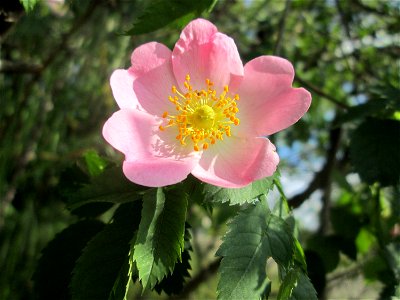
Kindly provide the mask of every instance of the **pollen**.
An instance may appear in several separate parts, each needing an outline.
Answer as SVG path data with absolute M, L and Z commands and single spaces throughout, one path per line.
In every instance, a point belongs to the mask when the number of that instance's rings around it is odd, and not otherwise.
M 238 94 L 229 94 L 229 86 L 224 86 L 223 90 L 218 95 L 218 91 L 214 89 L 214 83 L 209 79 L 205 80 L 206 87 L 200 90 L 194 89 L 190 81 L 190 75 L 187 74 L 183 83 L 184 91 L 180 91 L 175 85 L 171 87 L 172 95 L 169 95 L 167 99 L 173 106 L 170 111 L 164 111 L 161 118 L 165 119 L 164 124 L 159 126 L 159 131 L 175 130 L 176 134 L 176 138 L 182 146 L 192 145 L 194 151 L 207 150 L 219 140 L 223 140 L 226 137 L 231 137 L 231 126 L 238 126 L 241 122 L 236 115 L 239 111 L 236 102 L 240 99 Z

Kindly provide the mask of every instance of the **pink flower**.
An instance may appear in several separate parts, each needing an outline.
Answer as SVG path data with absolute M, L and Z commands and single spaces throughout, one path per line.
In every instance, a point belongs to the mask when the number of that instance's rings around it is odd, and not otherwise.
M 103 127 L 103 136 L 113 147 L 124 154 L 123 172 L 129 180 L 141 185 L 155 187 L 175 184 L 186 178 L 190 173 L 202 181 L 222 187 L 233 188 L 243 187 L 256 180 L 272 175 L 275 171 L 279 161 L 275 146 L 265 137 L 288 127 L 298 121 L 309 108 L 311 101 L 311 94 L 303 88 L 292 88 L 294 73 L 292 63 L 282 58 L 271 56 L 262 56 L 254 59 L 243 66 L 234 41 L 229 37 L 219 32 L 213 24 L 203 19 L 196 19 L 186 26 L 172 51 L 162 44 L 153 42 L 142 45 L 133 51 L 131 58 L 132 66 L 127 70 L 121 69 L 115 70 L 110 79 L 113 94 L 120 109 L 109 118 Z

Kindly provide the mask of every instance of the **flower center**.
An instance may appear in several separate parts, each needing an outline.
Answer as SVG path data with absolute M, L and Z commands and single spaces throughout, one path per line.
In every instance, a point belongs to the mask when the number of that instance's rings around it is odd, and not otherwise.
M 169 101 L 175 105 L 176 114 L 164 112 L 162 116 L 166 120 L 165 125 L 160 125 L 159 129 L 163 131 L 169 128 L 177 127 L 177 134 L 176 139 L 180 141 L 181 145 L 187 145 L 187 139 L 192 140 L 194 151 L 199 151 L 199 144 L 205 151 L 211 145 L 215 144 L 219 140 L 223 140 L 224 136 L 231 137 L 231 125 L 239 126 L 240 120 L 235 116 L 239 110 L 236 102 L 240 100 L 237 94 L 232 97 L 228 95 L 229 90 L 228 86 L 224 86 L 224 91 L 217 97 L 217 92 L 213 87 L 213 83 L 208 79 L 206 79 L 206 89 L 198 90 L 193 90 L 190 81 L 190 77 L 188 74 L 184 83 L 186 92 L 182 93 L 174 86 L 172 86 L 172 92 L 173 96 L 169 96 Z
M 215 119 L 216 114 L 213 108 L 206 104 L 196 108 L 192 115 L 189 118 L 189 122 L 194 126 L 192 127 L 200 128 L 209 129 L 213 127 Z

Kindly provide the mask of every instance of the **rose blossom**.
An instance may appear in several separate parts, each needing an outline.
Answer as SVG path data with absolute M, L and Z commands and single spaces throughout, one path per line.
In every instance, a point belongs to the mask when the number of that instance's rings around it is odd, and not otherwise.
M 233 188 L 243 187 L 256 180 L 272 175 L 275 171 L 279 161 L 275 146 L 265 137 L 288 127 L 298 121 L 309 108 L 311 101 L 311 94 L 303 88 L 293 88 L 294 69 L 291 63 L 283 58 L 272 56 L 260 56 L 243 65 L 235 44 L 231 38 L 219 32 L 213 24 L 203 19 L 196 19 L 186 26 L 172 51 L 162 44 L 151 42 L 136 48 L 131 55 L 131 66 L 128 70 L 120 69 L 113 71 L 110 81 L 113 94 L 120 109 L 109 118 L 103 127 L 103 136 L 113 147 L 124 154 L 123 172 L 129 180 L 141 185 L 155 187 L 170 185 L 181 181 L 191 174 L 205 182 L 222 187 Z

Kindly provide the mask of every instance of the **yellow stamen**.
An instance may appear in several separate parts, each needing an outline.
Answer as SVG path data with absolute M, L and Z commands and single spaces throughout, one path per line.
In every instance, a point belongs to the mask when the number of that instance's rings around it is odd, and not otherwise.
M 177 133 L 176 138 L 184 147 L 186 144 L 186 138 L 188 138 L 193 147 L 194 151 L 200 151 L 199 144 L 201 145 L 202 150 L 206 150 L 218 140 L 223 140 L 224 136 L 228 137 L 232 136 L 231 129 L 232 125 L 237 126 L 240 122 L 236 115 L 239 111 L 236 101 L 240 98 L 236 93 L 233 97 L 229 95 L 229 87 L 225 85 L 222 92 L 217 97 L 217 91 L 213 88 L 214 84 L 210 79 L 205 79 L 206 89 L 197 90 L 193 88 L 190 82 L 190 76 L 186 74 L 184 84 L 185 92 L 178 90 L 176 86 L 172 86 L 171 89 L 173 96 L 168 97 L 169 102 L 173 104 L 176 112 L 171 114 L 167 110 L 161 115 L 168 120 L 167 125 L 164 126 L 160 125 L 158 130 L 163 131 L 170 127 L 177 127 Z

